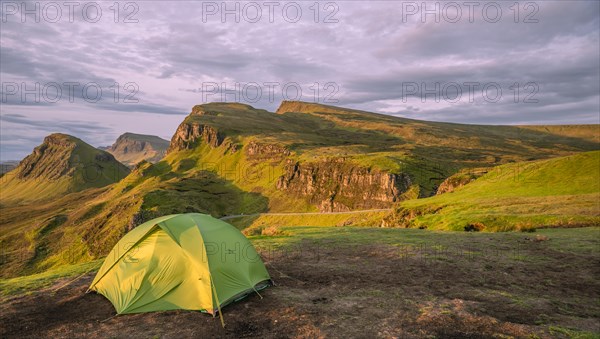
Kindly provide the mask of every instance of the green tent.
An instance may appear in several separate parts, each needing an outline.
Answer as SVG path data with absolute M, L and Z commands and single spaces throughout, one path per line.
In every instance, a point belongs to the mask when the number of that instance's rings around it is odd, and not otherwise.
M 99 292 L 110 300 L 119 314 L 179 309 L 196 310 L 207 312 L 213 315 L 225 305 L 240 299 L 250 293 L 264 288 L 271 284 L 270 277 L 261 259 L 252 245 L 239 230 L 227 223 L 204 214 L 191 213 L 165 216 L 154 219 L 137 227 L 125 235 L 115 246 L 107 257 L 88 290 Z

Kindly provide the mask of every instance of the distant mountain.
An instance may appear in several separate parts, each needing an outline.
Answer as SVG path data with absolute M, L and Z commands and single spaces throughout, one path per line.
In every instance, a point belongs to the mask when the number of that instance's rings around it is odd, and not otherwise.
M 19 163 L 19 161 L 3 161 L 1 162 L 0 163 L 0 176 L 1 176 L 17 167 Z
M 22 160 L 17 167 L 3 176 L 0 185 L 0 200 L 3 204 L 7 202 L 22 202 L 42 200 L 47 200 L 68 193 L 75 192 L 94 187 L 102 187 L 119 181 L 129 173 L 129 169 L 118 161 L 110 154 L 94 147 L 73 136 L 58 133 L 47 136 L 41 145 L 37 146 L 32 153 Z
M 160 161 L 164 156 L 169 145 L 169 141 L 168 141 L 156 136 L 130 133 L 125 133 L 118 137 L 116 141 L 112 146 L 99 148 L 111 153 L 119 162 L 131 167 L 144 160 L 153 163 Z

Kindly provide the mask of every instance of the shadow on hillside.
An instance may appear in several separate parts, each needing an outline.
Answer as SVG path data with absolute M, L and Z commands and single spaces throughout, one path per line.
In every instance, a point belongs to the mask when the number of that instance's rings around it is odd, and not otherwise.
M 213 172 L 207 171 L 201 171 L 193 174 L 163 183 L 156 189 L 146 194 L 143 198 L 142 209 L 156 211 L 156 215 L 162 215 L 178 213 L 203 213 L 218 217 L 235 214 L 249 214 L 267 211 L 269 199 L 258 192 L 248 192 L 239 188 L 231 181 L 223 179 Z

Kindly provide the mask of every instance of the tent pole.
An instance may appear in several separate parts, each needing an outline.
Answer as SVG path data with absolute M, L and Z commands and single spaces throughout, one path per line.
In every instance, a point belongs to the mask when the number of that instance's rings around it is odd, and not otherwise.
M 213 281 L 212 275 L 209 269 L 210 280 L 211 278 L 211 284 L 217 305 L 219 315 L 222 327 L 224 328 L 225 326 L 224 318 L 223 317 L 220 306 L 220 302 L 219 302 L 216 290 L 216 288 Z

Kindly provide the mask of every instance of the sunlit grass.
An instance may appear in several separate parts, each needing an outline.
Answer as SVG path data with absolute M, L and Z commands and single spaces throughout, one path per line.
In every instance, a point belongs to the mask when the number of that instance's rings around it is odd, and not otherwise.
M 503 231 L 555 226 L 572 227 L 588 225 L 600 225 L 600 152 L 596 151 L 560 158 L 532 162 L 509 164 L 492 169 L 485 175 L 451 193 L 446 193 L 430 198 L 404 201 L 398 206 L 397 215 L 403 215 L 404 226 L 463 231 L 465 226 L 474 223 L 481 223 L 487 231 Z M 412 214 L 413 218 L 405 217 Z
M 99 259 L 90 262 L 72 265 L 64 265 L 59 268 L 36 274 L 7 279 L 0 279 L 0 296 L 5 297 L 11 295 L 25 293 L 51 287 L 60 288 L 60 283 L 56 287 L 57 280 L 68 278 L 76 278 L 80 275 L 89 272 L 94 272 L 99 269 L 104 259 Z M 65 283 L 69 283 L 68 279 Z

